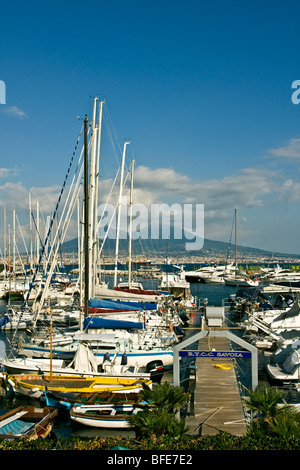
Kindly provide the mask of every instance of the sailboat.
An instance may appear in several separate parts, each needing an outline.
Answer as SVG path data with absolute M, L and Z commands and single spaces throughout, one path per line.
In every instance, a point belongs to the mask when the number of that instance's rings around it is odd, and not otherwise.
M 161 361 L 164 366 L 172 364 L 173 360 L 173 349 L 168 338 L 160 337 L 156 334 L 151 338 L 144 335 L 136 335 L 135 344 L 131 337 L 125 337 L 116 331 L 112 334 L 107 334 L 107 330 L 102 335 L 92 334 L 84 334 L 83 323 L 81 320 L 79 332 L 75 336 L 74 332 L 70 333 L 63 333 L 58 337 L 54 337 L 39 339 L 35 336 L 33 342 L 24 344 L 19 354 L 37 358 L 41 357 L 54 359 L 63 358 L 72 359 L 77 351 L 79 346 L 82 341 L 89 342 L 98 363 L 103 363 L 104 358 L 108 352 L 113 355 L 115 365 L 122 365 L 126 354 L 128 366 L 139 367 L 146 367 L 154 361 Z M 91 253 L 90 246 L 90 231 L 91 224 L 89 218 L 90 212 L 89 203 L 90 193 L 89 195 L 88 154 L 88 121 L 85 116 L 84 125 L 84 230 L 84 288 L 80 289 L 83 294 L 83 312 L 86 317 L 89 308 L 90 290 L 90 279 L 95 279 L 90 273 L 90 257 Z M 36 320 L 41 309 L 39 305 Z M 95 265 L 95 259 L 92 264 Z
M 224 276 L 224 280 L 226 285 L 241 287 L 256 287 L 259 285 L 259 281 L 256 279 L 252 279 L 248 276 L 245 273 L 242 277 L 242 275 L 238 274 L 237 261 L 237 209 L 235 209 L 235 270 L 234 275 L 226 275 Z
M 107 352 L 104 360 L 95 357 L 89 346 L 84 343 L 80 343 L 77 351 L 73 360 L 69 361 L 62 359 L 55 359 L 29 358 L 19 357 L 11 359 L 5 358 L 0 359 L 0 363 L 4 367 L 6 372 L 11 375 L 18 374 L 49 374 L 51 369 L 53 374 L 66 376 L 75 375 L 86 377 L 107 377 L 121 378 L 125 377 L 149 380 L 156 382 L 160 381 L 164 373 L 163 365 L 157 361 L 149 367 L 143 371 L 136 365 L 130 365 L 125 363 L 125 355 L 121 361 L 121 364 L 116 364 L 114 358 L 108 357 Z

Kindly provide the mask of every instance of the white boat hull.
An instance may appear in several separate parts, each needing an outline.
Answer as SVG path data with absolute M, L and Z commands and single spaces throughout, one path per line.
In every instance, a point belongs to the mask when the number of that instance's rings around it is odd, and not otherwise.
M 119 406 L 105 405 L 95 405 L 87 406 L 83 405 L 79 406 L 74 406 L 70 413 L 71 419 L 83 425 L 91 427 L 111 429 L 127 429 L 131 427 L 128 421 L 129 416 L 142 410 L 136 406 L 128 405 L 124 404 Z

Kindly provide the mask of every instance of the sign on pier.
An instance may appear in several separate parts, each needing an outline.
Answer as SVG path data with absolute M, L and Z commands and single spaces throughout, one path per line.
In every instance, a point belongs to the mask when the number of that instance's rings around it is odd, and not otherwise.
M 252 354 L 248 351 L 210 351 L 188 350 L 180 350 L 179 352 L 179 356 L 184 357 L 190 357 L 203 358 L 207 357 L 210 358 L 214 357 L 219 358 L 226 358 L 230 359 L 243 358 L 251 358 Z

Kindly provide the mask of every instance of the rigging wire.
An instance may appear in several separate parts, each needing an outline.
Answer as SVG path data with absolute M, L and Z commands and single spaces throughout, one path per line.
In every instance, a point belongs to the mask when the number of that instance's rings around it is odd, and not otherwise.
M 83 126 L 82 126 L 74 148 L 73 152 L 67 171 L 58 199 L 55 209 L 50 222 L 48 232 L 44 244 L 42 244 L 42 248 L 39 257 L 39 261 L 37 264 L 36 269 L 34 273 L 31 285 L 33 285 L 35 281 L 38 271 L 41 260 L 44 254 L 45 249 L 48 240 L 50 236 L 55 217 L 56 217 L 58 210 L 65 188 L 68 179 L 73 163 L 74 159 L 80 140 L 83 130 Z M 27 306 L 31 291 L 31 288 L 29 288 L 26 298 L 22 307 L 17 326 L 12 339 L 14 340 L 19 325 L 26 307 Z

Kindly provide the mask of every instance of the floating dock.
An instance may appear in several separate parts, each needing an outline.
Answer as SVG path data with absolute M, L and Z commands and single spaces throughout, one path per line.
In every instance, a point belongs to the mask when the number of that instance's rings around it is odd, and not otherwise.
M 202 318 L 200 328 L 195 329 L 195 332 L 173 348 L 174 359 L 173 364 L 173 380 L 174 386 L 180 386 L 180 369 L 183 365 L 182 358 L 187 357 L 194 360 L 188 366 L 190 370 L 189 379 L 189 391 L 191 396 L 186 424 L 189 429 L 189 434 L 197 436 L 212 435 L 222 432 L 227 432 L 233 435 L 240 436 L 244 435 L 247 430 L 245 414 L 235 368 L 237 361 L 242 358 L 251 358 L 251 374 L 252 390 L 258 385 L 258 359 L 257 348 L 232 333 L 226 326 L 224 307 L 206 307 L 205 314 Z M 240 350 L 233 349 L 232 343 L 239 345 Z
M 186 424 L 189 429 L 189 434 L 197 436 L 214 435 L 220 432 L 226 432 L 240 437 L 246 433 L 246 422 L 240 393 L 234 366 L 234 360 L 226 358 L 222 359 L 214 357 L 199 357 L 195 359 L 196 371 L 196 385 L 191 397 L 190 414 L 186 419 Z M 199 350 L 205 350 L 230 351 L 230 343 L 228 339 L 224 337 L 212 337 L 208 336 L 199 340 Z

